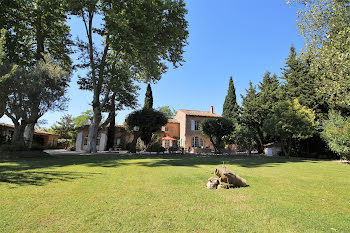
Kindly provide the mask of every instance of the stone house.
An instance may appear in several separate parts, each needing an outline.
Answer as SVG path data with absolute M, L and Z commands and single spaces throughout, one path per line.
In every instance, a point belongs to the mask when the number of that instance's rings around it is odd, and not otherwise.
M 175 141 L 171 140 L 163 140 L 162 143 L 163 147 L 168 148 L 177 145 L 184 148 L 187 151 L 192 151 L 196 148 L 207 148 L 214 149 L 208 137 L 201 135 L 199 128 L 200 122 L 208 118 L 221 117 L 220 115 L 214 113 L 213 107 L 211 107 L 210 111 L 201 111 L 187 110 L 179 109 L 174 119 L 169 119 L 167 124 L 161 128 L 161 136 L 167 136 L 178 140 Z M 116 126 L 115 145 L 119 145 L 124 148 L 126 144 L 131 142 L 134 136 L 128 132 L 123 125 Z M 88 131 L 89 125 L 79 128 L 76 145 L 76 151 L 82 151 L 86 149 L 88 136 Z M 107 129 L 101 129 L 98 135 L 97 144 L 97 150 L 102 151 L 106 150 L 107 136 Z
M 128 132 L 124 127 L 123 125 L 116 125 L 114 141 L 114 145 L 119 146 L 123 148 L 125 148 L 126 145 L 132 141 L 133 137 L 133 135 Z M 83 151 L 87 149 L 88 137 L 89 125 L 86 125 L 79 128 L 76 143 L 76 151 Z M 99 130 L 98 136 L 97 139 L 97 150 L 100 151 L 104 151 L 106 150 L 107 142 L 107 126 L 106 128 Z
M 36 144 L 41 146 L 45 148 L 46 149 L 51 148 L 55 148 L 57 147 L 58 135 L 53 134 L 48 132 L 37 130 L 34 131 L 33 140 L 33 144 Z M 8 142 L 12 139 L 14 132 L 14 125 L 2 123 L 0 123 L 0 135 L 4 137 Z

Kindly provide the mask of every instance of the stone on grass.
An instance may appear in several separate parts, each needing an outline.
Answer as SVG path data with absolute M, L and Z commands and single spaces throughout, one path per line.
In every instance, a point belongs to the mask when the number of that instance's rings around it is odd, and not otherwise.
M 206 184 L 207 189 L 217 189 L 218 185 L 220 184 L 220 180 L 216 178 L 210 177 L 208 180 L 207 186 Z

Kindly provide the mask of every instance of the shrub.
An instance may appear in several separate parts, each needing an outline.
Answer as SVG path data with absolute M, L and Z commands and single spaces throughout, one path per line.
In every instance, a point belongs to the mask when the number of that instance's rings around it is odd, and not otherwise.
M 350 159 L 350 117 L 346 118 L 342 117 L 340 113 L 337 113 L 333 111 L 329 113 L 329 119 L 324 121 L 322 126 L 323 132 L 322 130 L 321 137 L 327 142 L 329 149 L 336 153 L 342 158 L 346 159 Z
M 158 143 L 155 143 L 149 146 L 146 150 L 148 152 L 159 152 L 157 153 L 161 152 L 164 152 L 165 150 L 164 146 L 163 148 L 160 142 L 156 142 Z

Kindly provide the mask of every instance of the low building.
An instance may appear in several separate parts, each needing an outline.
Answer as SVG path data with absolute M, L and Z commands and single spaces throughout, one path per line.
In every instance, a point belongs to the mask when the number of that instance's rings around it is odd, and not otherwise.
M 37 130 L 35 130 L 34 133 L 33 139 L 33 143 L 48 149 L 49 148 L 55 148 L 57 147 L 58 135 L 53 134 L 48 132 Z M 0 135 L 4 137 L 7 141 L 11 141 L 14 133 L 14 125 L 2 123 L 0 123 Z
M 133 135 L 128 132 L 124 127 L 123 125 L 115 125 L 115 130 L 114 145 L 124 148 L 128 145 L 127 144 L 131 142 L 133 138 Z M 86 125 L 79 128 L 76 143 L 76 151 L 85 151 L 87 148 L 88 143 L 88 139 L 89 125 Z M 105 151 L 107 146 L 107 127 L 100 130 L 99 131 L 96 144 L 97 144 L 97 151 Z
M 169 140 L 162 140 L 163 147 L 168 148 L 172 146 L 179 146 L 190 152 L 199 149 L 214 149 L 208 137 L 201 134 L 199 130 L 199 126 L 202 121 L 209 118 L 222 117 L 214 112 L 213 106 L 209 111 L 201 111 L 187 110 L 179 109 L 174 119 L 169 119 L 167 124 L 160 129 L 162 131 L 161 136 L 164 137 L 169 137 Z M 117 125 L 115 132 L 115 145 L 119 145 L 123 148 L 132 141 L 133 135 L 126 130 L 123 125 Z M 89 126 L 87 125 L 80 128 L 79 127 L 76 145 L 76 151 L 84 151 L 87 147 Z M 97 141 L 97 151 L 105 151 L 107 143 L 107 128 L 99 130 Z
M 264 154 L 267 156 L 276 156 L 280 155 L 281 151 L 282 153 L 281 145 L 278 143 L 273 142 L 271 143 L 265 144 L 264 146 L 265 150 L 264 148 Z

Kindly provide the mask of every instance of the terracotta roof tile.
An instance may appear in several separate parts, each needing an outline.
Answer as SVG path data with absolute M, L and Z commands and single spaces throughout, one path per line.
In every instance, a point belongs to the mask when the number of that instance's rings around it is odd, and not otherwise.
M 175 119 L 168 119 L 168 123 L 179 123 L 179 121 Z
M 35 129 L 35 134 L 40 135 L 56 135 L 48 132 L 47 132 Z M 4 123 L 0 123 L 0 126 L 2 126 L 10 128 L 14 128 L 14 125 Z
M 221 117 L 223 116 L 213 113 L 212 113 L 208 111 L 201 111 L 191 110 L 187 110 L 179 109 L 179 111 L 180 111 L 186 114 L 186 115 L 195 116 L 212 117 Z

